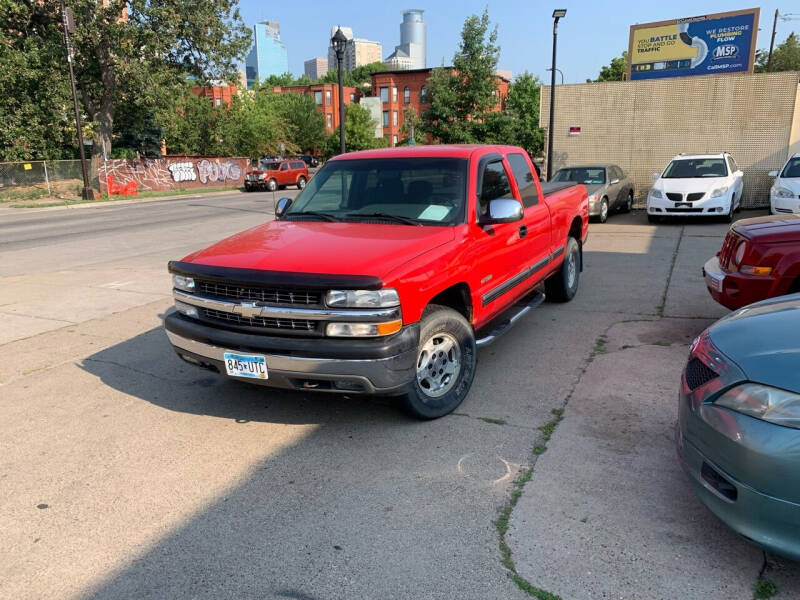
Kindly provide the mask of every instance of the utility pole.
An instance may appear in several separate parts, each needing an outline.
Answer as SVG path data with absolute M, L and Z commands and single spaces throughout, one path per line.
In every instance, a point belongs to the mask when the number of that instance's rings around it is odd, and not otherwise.
M 82 198 L 86 200 L 94 200 L 94 194 L 89 181 L 85 152 L 84 148 L 79 106 L 76 88 L 73 64 L 73 54 L 69 35 L 75 31 L 74 19 L 71 7 L 65 7 L 62 1 L 61 7 L 62 19 L 64 30 L 64 36 L 70 77 L 71 89 L 73 100 L 79 150 L 81 162 L 82 174 L 84 186 L 82 192 Z
M 769 51 L 766 69 L 767 73 L 771 71 L 771 63 L 774 45 L 775 40 L 776 32 L 777 21 L 779 16 L 779 12 L 777 8 L 775 11 Z
M 556 67 L 556 56 L 558 24 L 559 20 L 566 16 L 566 9 L 557 9 L 553 11 L 553 43 L 552 58 L 551 75 L 549 119 L 547 162 L 547 181 L 551 181 L 552 172 L 554 127 L 555 105 L 555 74 L 558 69 Z

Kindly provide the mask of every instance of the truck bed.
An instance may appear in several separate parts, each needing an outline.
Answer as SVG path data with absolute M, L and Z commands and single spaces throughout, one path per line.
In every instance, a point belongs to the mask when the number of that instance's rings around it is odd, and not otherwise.
M 578 184 L 575 182 L 568 182 L 544 182 L 540 183 L 542 192 L 545 197 L 551 194 L 576 185 Z

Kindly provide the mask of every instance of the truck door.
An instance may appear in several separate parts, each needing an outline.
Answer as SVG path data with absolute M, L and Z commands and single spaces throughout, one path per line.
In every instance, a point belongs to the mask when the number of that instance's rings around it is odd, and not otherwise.
M 552 258 L 550 254 L 552 245 L 550 213 L 546 203 L 538 196 L 538 189 L 536 185 L 530 162 L 527 156 L 521 153 L 509 153 L 507 158 L 517 189 L 517 193 L 524 206 L 524 215 L 523 224 L 526 229 L 527 233 L 523 238 L 525 266 L 531 267 L 531 277 L 524 287 L 528 288 L 539 282 L 547 271 L 547 266 Z

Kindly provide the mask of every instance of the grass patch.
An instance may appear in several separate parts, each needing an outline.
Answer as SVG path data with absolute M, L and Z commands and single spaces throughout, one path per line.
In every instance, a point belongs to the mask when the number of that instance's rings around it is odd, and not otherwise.
M 503 419 L 492 418 L 486 417 L 480 417 L 481 420 L 487 423 L 499 425 L 505 425 L 507 422 Z
M 42 208 L 58 206 L 67 206 L 79 204 L 101 203 L 118 201 L 177 196 L 192 195 L 239 190 L 241 188 L 234 186 L 218 186 L 220 187 L 203 188 L 181 189 L 166 191 L 160 191 L 142 192 L 134 196 L 113 195 L 109 197 L 99 196 L 92 200 L 78 199 L 66 199 L 47 202 L 28 202 L 11 204 L 10 208 Z
M 534 446 L 532 451 L 534 455 L 540 455 L 546 452 L 547 448 L 546 446 L 538 444 Z
M 754 599 L 760 600 L 772 598 L 774 596 L 778 593 L 778 588 L 774 581 L 767 579 L 759 578 L 754 585 L 753 591 Z
M 590 355 L 590 361 L 597 355 L 605 353 L 608 340 L 606 334 L 601 334 L 597 339 Z
M 554 409 L 550 412 L 554 415 L 554 418 L 550 421 L 544 425 L 538 428 L 542 433 L 542 437 L 544 442 L 549 441 L 558 424 L 563 418 L 564 409 Z
M 652 344 L 653 345 L 667 347 L 671 346 L 671 342 L 659 341 L 657 341 Z

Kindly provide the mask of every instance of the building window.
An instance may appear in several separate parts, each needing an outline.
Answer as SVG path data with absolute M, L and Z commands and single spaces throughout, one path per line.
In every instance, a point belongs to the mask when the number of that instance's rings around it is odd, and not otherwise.
M 325 102 L 327 105 L 331 105 L 331 92 L 330 90 L 326 90 L 325 93 L 325 98 L 326 98 Z
M 398 94 L 397 88 L 398 87 L 394 86 L 392 88 L 392 102 L 397 102 Z
M 349 97 L 350 99 L 350 103 L 354 103 L 355 101 L 355 94 L 353 93 L 351 93 Z
M 392 145 L 395 146 L 397 145 L 398 141 L 398 137 L 397 135 L 393 135 L 392 138 Z
M 329 113 L 326 115 L 327 119 L 327 127 L 328 129 L 332 129 L 333 125 L 332 124 L 332 115 L 333 114 Z
M 220 106 L 221 102 L 221 98 L 216 98 L 215 101 L 215 106 Z
M 398 111 L 394 110 L 392 114 L 392 124 L 393 126 L 397 126 L 398 124 Z
M 404 103 L 409 105 L 410 101 L 410 91 L 408 86 L 404 86 Z
M 388 102 L 388 87 L 381 87 L 380 90 L 380 98 L 382 103 L 384 103 Z
M 423 85 L 420 90 L 420 102 L 423 103 L 427 103 L 427 86 Z
M 383 111 L 382 116 L 383 114 L 383 125 L 384 127 L 388 127 L 389 123 L 389 111 Z
M 320 91 L 315 91 L 314 94 L 315 103 L 317 106 L 322 105 L 322 92 Z

